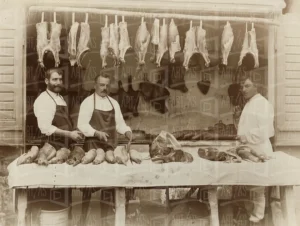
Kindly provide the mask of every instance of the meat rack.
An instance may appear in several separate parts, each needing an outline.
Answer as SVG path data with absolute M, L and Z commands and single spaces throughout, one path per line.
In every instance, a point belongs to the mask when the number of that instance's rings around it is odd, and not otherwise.
M 189 20 L 218 21 L 231 21 L 246 22 L 259 23 L 271 25 L 275 26 L 279 26 L 279 22 L 273 19 L 260 18 L 254 17 L 248 17 L 226 16 L 202 16 L 196 15 L 180 14 L 158 13 L 135 12 L 131 11 L 109 10 L 105 9 L 85 8 L 62 7 L 42 6 L 32 6 L 29 8 L 29 12 L 64 12 L 85 13 L 89 13 L 105 15 L 115 15 L 133 17 L 157 18 L 168 18 L 172 19 L 173 18 Z

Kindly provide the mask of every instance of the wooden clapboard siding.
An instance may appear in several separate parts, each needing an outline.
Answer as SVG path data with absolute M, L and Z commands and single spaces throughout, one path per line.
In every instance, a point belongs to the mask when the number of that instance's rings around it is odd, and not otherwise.
M 14 40 L 13 38 L 9 38 L 5 39 L 7 38 L 2 38 L 0 41 L 0 47 L 13 48 L 14 48 Z
M 284 15 L 282 18 L 282 24 L 277 32 L 277 70 L 276 74 L 277 78 L 277 97 L 276 95 L 277 103 L 276 111 L 277 115 L 277 123 L 276 144 L 280 146 L 300 145 L 300 141 L 299 137 L 300 131 L 300 25 L 293 21 L 300 17 L 296 15 Z
M 1 19 L 0 24 L 0 131 L 0 145 L 19 145 L 23 144 L 23 119 L 24 121 L 23 112 L 23 95 L 24 59 L 23 55 L 25 40 L 25 12 L 23 8 L 9 7 L 4 7 L 0 9 Z
M 14 64 L 14 59 L 15 58 L 6 56 L 4 57 L 0 57 L 0 66 L 13 66 Z

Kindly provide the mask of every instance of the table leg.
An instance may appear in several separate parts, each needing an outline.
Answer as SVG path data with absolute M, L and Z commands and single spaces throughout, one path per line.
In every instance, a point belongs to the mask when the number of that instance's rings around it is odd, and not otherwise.
M 170 197 L 169 193 L 170 195 L 169 191 L 169 187 L 167 187 L 165 191 L 166 201 L 166 207 L 169 212 L 170 212 Z
M 293 186 L 284 186 L 280 187 L 280 197 L 283 215 L 285 222 L 285 226 L 297 226 L 296 220 L 295 203 L 295 198 L 294 193 Z
M 115 191 L 115 226 L 125 226 L 126 216 L 125 205 L 126 203 L 125 188 L 116 188 Z
M 72 220 L 72 188 L 69 188 L 68 191 L 68 203 L 69 211 L 68 216 L 69 220 Z
M 18 189 L 17 192 L 17 199 L 18 217 L 18 226 L 26 226 L 26 221 L 25 221 L 26 216 L 27 202 L 27 190 L 25 189 Z
M 210 206 L 210 225 L 213 226 L 219 226 L 219 220 L 218 205 L 217 188 L 217 186 L 215 186 L 213 187 L 208 189 L 208 199 Z
M 83 226 L 86 225 L 86 219 L 88 214 L 88 210 L 90 205 L 91 196 L 92 194 L 91 189 L 87 188 L 86 188 L 82 190 L 82 207 L 81 216 L 79 222 L 79 226 Z

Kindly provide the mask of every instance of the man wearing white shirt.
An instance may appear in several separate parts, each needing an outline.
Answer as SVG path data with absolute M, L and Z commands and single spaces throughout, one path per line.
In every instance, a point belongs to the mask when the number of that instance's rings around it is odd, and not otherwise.
M 79 113 L 77 127 L 86 137 L 84 145 L 84 149 L 86 152 L 92 149 L 104 149 L 106 161 L 110 163 L 115 163 L 115 160 L 113 152 L 117 145 L 117 133 L 124 134 L 130 143 L 132 139 L 132 131 L 126 124 L 122 115 L 119 103 L 114 99 L 108 96 L 110 85 L 110 77 L 105 74 L 101 74 L 95 77 L 95 92 L 89 96 L 81 103 Z M 99 189 L 82 189 L 83 193 L 83 200 L 82 213 L 80 221 L 80 225 L 85 225 L 86 218 L 92 193 Z M 114 189 L 109 189 L 105 191 L 101 191 L 102 198 L 100 199 L 114 203 Z M 108 213 L 102 213 L 102 217 Z
M 87 151 L 99 148 L 103 149 L 106 153 L 106 160 L 111 163 L 115 163 L 113 152 L 117 144 L 117 132 L 121 134 L 125 134 L 125 137 L 131 141 L 132 137 L 132 133 L 130 127 L 126 125 L 120 107 L 119 103 L 114 99 L 108 96 L 110 85 L 110 80 L 109 76 L 104 74 L 99 74 L 95 79 L 95 92 L 84 100 L 81 105 L 80 108 L 78 120 L 78 128 L 86 137 L 84 148 L 86 152 Z
M 274 118 L 274 110 L 272 104 L 264 97 L 258 93 L 257 86 L 259 84 L 256 84 L 252 77 L 247 77 L 242 84 L 243 88 L 243 93 L 245 98 L 247 102 L 243 110 L 239 121 L 237 135 L 238 140 L 242 143 L 252 148 L 255 152 L 257 157 L 264 160 L 268 159 L 268 155 L 271 155 L 273 151 L 271 143 L 269 139 L 274 136 L 274 128 L 273 124 Z M 250 190 L 251 198 L 254 204 L 253 206 L 246 205 L 247 211 L 251 211 L 249 220 L 252 222 L 258 222 L 264 218 L 265 204 L 265 187 L 253 186 L 246 186 L 247 189 Z
M 40 129 L 42 134 L 46 136 L 45 142 L 49 143 L 57 150 L 63 147 L 69 148 L 71 141 L 79 142 L 83 140 L 83 136 L 81 132 L 77 131 L 72 131 L 72 123 L 69 116 L 68 111 L 67 105 L 63 97 L 59 94 L 62 90 L 62 72 L 58 69 L 49 69 L 46 73 L 45 82 L 48 88 L 38 96 L 34 103 L 34 113 L 37 119 L 39 129 Z
M 39 129 L 44 136 L 43 139 L 43 143 L 47 142 L 53 146 L 57 150 L 63 147 L 67 148 L 71 148 L 69 144 L 76 142 L 82 142 L 84 137 L 82 133 L 78 131 L 72 131 L 73 127 L 68 112 L 67 104 L 63 98 L 60 94 L 62 90 L 63 86 L 62 81 L 62 73 L 59 69 L 55 68 L 46 71 L 45 76 L 45 82 L 47 86 L 46 90 L 40 94 L 37 98 L 34 103 L 34 113 L 37 119 Z M 61 200 L 63 204 L 67 201 L 66 196 L 65 189 L 53 189 L 46 189 L 46 196 L 50 199 L 54 196 L 56 202 Z M 69 196 L 72 194 L 70 189 L 67 189 Z M 68 207 L 70 204 L 72 199 L 68 199 Z M 37 197 L 33 197 L 34 201 Z M 56 199 L 60 196 L 59 200 Z M 50 193 L 52 190 L 52 196 Z

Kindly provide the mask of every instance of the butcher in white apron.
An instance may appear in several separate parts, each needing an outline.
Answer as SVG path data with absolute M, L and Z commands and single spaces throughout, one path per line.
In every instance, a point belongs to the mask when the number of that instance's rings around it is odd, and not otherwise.
M 238 133 L 238 139 L 241 143 L 246 145 L 252 148 L 256 152 L 258 156 L 265 158 L 273 154 L 272 146 L 269 138 L 274 137 L 274 128 L 273 124 L 274 118 L 274 110 L 272 104 L 264 97 L 258 93 L 258 88 L 255 82 L 252 77 L 246 77 L 242 84 L 244 96 L 247 102 L 243 110 L 239 121 L 237 135 Z M 247 205 L 246 207 L 250 215 L 249 221 L 254 222 L 258 222 L 264 218 L 265 204 L 265 196 L 264 191 L 265 187 L 251 186 L 245 186 L 250 192 L 251 201 L 253 202 L 254 206 Z

